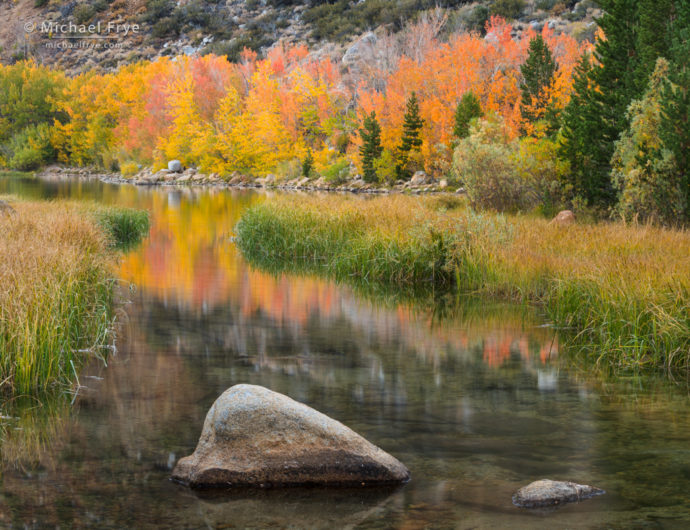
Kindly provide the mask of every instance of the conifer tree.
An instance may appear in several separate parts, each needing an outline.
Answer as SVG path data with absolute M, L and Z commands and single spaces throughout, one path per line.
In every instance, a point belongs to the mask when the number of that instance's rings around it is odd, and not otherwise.
M 600 185 L 607 186 L 606 181 L 600 178 L 601 168 L 597 167 L 597 152 L 598 146 L 588 140 L 595 133 L 594 128 L 598 127 L 598 106 L 594 96 L 595 88 L 592 78 L 592 57 L 588 54 L 584 54 L 574 71 L 573 92 L 570 102 L 563 111 L 563 117 L 564 125 L 562 131 L 563 140 L 559 153 L 561 158 L 567 161 L 571 167 L 568 184 L 572 187 L 573 194 L 580 195 L 592 200 L 609 193 L 607 188 L 599 189 Z
M 523 80 L 520 87 L 521 91 L 521 114 L 525 120 L 534 121 L 540 118 L 541 112 L 547 107 L 548 101 L 547 89 L 552 83 L 557 69 L 557 65 L 548 46 L 541 35 L 537 35 L 530 42 L 527 60 L 520 67 Z
M 636 68 L 635 73 L 638 90 L 645 90 L 649 82 L 650 76 L 654 69 L 657 60 L 660 56 L 669 59 L 670 39 L 670 24 L 674 0 L 638 0 L 638 25 L 636 37 Z
M 454 135 L 459 139 L 468 138 L 470 131 L 470 124 L 473 119 L 482 117 L 483 113 L 479 99 L 475 96 L 473 92 L 469 91 L 463 95 L 456 108 L 455 115 Z
M 570 162 L 573 193 L 585 199 L 590 206 L 607 207 L 613 205 L 616 195 L 611 182 L 611 160 L 616 142 L 621 134 L 629 126 L 627 109 L 632 100 L 640 97 L 643 91 L 636 82 L 635 71 L 637 0 L 599 0 L 605 13 L 597 22 L 607 37 L 598 41 L 594 52 L 599 64 L 589 66 L 588 82 L 581 78 L 584 68 L 579 68 L 573 97 L 564 114 L 564 142 L 561 153 Z M 593 90 L 591 83 L 598 87 Z
M 360 130 L 360 136 L 362 140 L 362 144 L 359 149 L 362 162 L 364 180 L 368 182 L 375 182 L 377 178 L 374 162 L 381 156 L 383 150 L 380 137 L 381 132 L 381 128 L 376 117 L 375 111 L 372 111 L 370 115 L 364 117 L 363 126 Z
M 674 20 L 671 29 L 671 67 L 669 71 L 669 82 L 664 88 L 661 104 L 662 108 L 661 131 L 661 137 L 664 145 L 674 156 L 685 200 L 685 221 L 690 223 L 690 3 L 685 0 L 678 0 L 675 4 Z
M 662 118 L 661 103 L 664 86 L 668 82 L 669 63 L 665 58 L 659 58 L 655 69 L 651 76 L 649 85 L 642 99 L 633 101 L 629 108 L 630 128 L 624 132 L 617 143 L 612 162 L 613 169 L 612 178 L 620 193 L 616 211 L 625 219 L 636 219 L 643 222 L 652 221 L 675 225 L 685 214 L 686 208 L 675 158 L 662 141 L 660 123 Z
M 416 93 L 413 91 L 406 104 L 406 111 L 404 116 L 402 141 L 398 149 L 398 164 L 396 170 L 399 178 L 409 178 L 410 174 L 408 166 L 410 152 L 415 150 L 419 151 L 422 145 L 421 130 L 424 124 L 424 120 L 420 116 Z
M 302 176 L 305 177 L 310 178 L 313 171 L 314 165 L 314 161 L 311 149 L 309 149 L 305 158 L 302 162 Z

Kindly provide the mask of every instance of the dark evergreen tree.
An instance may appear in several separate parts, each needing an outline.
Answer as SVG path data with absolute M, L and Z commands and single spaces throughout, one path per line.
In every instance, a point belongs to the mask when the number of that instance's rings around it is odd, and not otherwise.
M 530 41 L 528 57 L 521 67 L 521 72 L 523 79 L 520 87 L 521 91 L 521 113 L 523 118 L 529 121 L 534 121 L 539 118 L 548 103 L 547 98 L 547 89 L 552 83 L 557 69 L 557 65 L 548 46 L 541 35 L 537 35 Z
M 637 0 L 599 0 L 605 14 L 597 21 L 607 38 L 598 41 L 594 52 L 599 64 L 589 66 L 588 78 L 598 88 L 593 90 L 589 83 L 580 78 L 575 88 L 573 99 L 564 113 L 563 124 L 565 131 L 562 155 L 570 162 L 573 193 L 585 199 L 592 206 L 607 207 L 612 205 L 616 196 L 611 181 L 611 160 L 616 143 L 621 133 L 629 126 L 627 109 L 632 100 L 640 97 L 643 91 L 636 82 L 635 71 Z M 582 67 L 578 75 L 582 75 Z
M 310 149 L 309 149 L 305 158 L 302 163 L 302 176 L 309 178 L 313 172 L 314 162 L 312 153 Z
M 670 52 L 671 62 L 671 67 L 669 71 L 669 82 L 664 89 L 662 101 L 661 137 L 665 148 L 671 151 L 674 156 L 685 198 L 685 222 L 690 222 L 690 3 L 686 0 L 678 0 L 675 5 L 673 22 L 671 26 L 671 48 Z
M 581 195 L 596 203 L 599 197 L 607 197 L 609 193 L 610 181 L 601 178 L 602 168 L 596 165 L 600 159 L 599 145 L 589 141 L 599 123 L 598 116 L 598 105 L 595 98 L 595 89 L 592 79 L 593 64 L 591 55 L 584 54 L 574 71 L 573 88 L 573 93 L 570 101 L 563 111 L 563 120 L 564 124 L 562 131 L 563 140 L 560 150 L 560 157 L 569 162 L 571 167 L 568 183 L 572 189 L 572 195 Z
M 360 155 L 362 159 L 363 173 L 364 180 L 368 182 L 377 182 L 377 175 L 374 166 L 374 161 L 380 157 L 383 150 L 380 139 L 381 129 L 374 111 L 372 111 L 370 115 L 366 116 L 363 122 L 363 126 L 360 130 L 360 136 L 362 140 L 362 144 L 359 149 Z
M 649 83 L 649 78 L 659 57 L 669 58 L 670 40 L 670 24 L 674 0 L 638 0 L 638 22 L 636 38 L 636 65 L 635 72 L 637 89 L 644 91 Z
M 422 145 L 421 130 L 424 124 L 424 120 L 420 116 L 418 103 L 416 93 L 413 91 L 406 104 L 406 111 L 404 115 L 403 132 L 401 143 L 398 149 L 398 163 L 396 170 L 399 178 L 409 178 L 410 172 L 408 166 L 410 151 L 419 151 Z
M 469 136 L 471 121 L 476 118 L 482 117 L 483 113 L 481 107 L 479 99 L 475 96 L 473 92 L 469 91 L 463 95 L 456 108 L 455 115 L 454 135 L 460 140 Z

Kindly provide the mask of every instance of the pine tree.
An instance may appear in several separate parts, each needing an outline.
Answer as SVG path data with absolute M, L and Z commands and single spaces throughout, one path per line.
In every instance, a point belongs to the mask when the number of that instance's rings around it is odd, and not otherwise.
M 482 117 L 483 113 L 481 107 L 479 99 L 475 96 L 473 92 L 469 91 L 463 95 L 456 108 L 455 115 L 454 135 L 459 139 L 468 138 L 470 131 L 470 124 L 473 119 Z
M 548 46 L 541 35 L 538 35 L 530 41 L 528 57 L 521 67 L 523 81 L 520 87 L 521 91 L 521 113 L 523 118 L 531 122 L 541 118 L 548 103 L 548 96 L 547 89 L 551 86 L 557 69 L 557 65 Z
M 424 122 L 419 113 L 419 108 L 417 100 L 416 93 L 413 91 L 406 104 L 406 111 L 404 115 L 403 132 L 401 143 L 398 149 L 398 164 L 396 170 L 399 178 L 409 178 L 410 174 L 408 166 L 410 152 L 415 150 L 419 151 L 422 145 L 421 132 Z
M 377 176 L 374 166 L 374 162 L 381 156 L 383 150 L 380 137 L 381 132 L 381 128 L 376 117 L 375 111 L 372 111 L 370 115 L 364 117 L 363 126 L 360 130 L 360 136 L 362 140 L 362 144 L 359 149 L 362 162 L 364 180 L 368 182 L 376 182 Z
M 616 195 L 611 182 L 611 160 L 616 143 L 621 133 L 629 127 L 627 109 L 632 100 L 640 97 L 643 91 L 636 82 L 635 71 L 637 0 L 599 0 L 605 13 L 597 22 L 607 37 L 598 41 L 594 52 L 599 64 L 589 66 L 588 81 L 576 78 L 574 95 L 564 114 L 564 143 L 561 153 L 570 162 L 573 193 L 585 199 L 590 206 L 609 207 L 614 203 Z M 582 76 L 583 67 L 577 75 Z
M 570 102 L 563 111 L 563 117 L 564 125 L 562 131 L 563 140 L 559 153 L 560 157 L 570 163 L 571 169 L 568 183 L 572 188 L 572 194 L 582 196 L 594 202 L 601 196 L 607 196 L 609 192 L 607 183 L 600 178 L 601 169 L 596 166 L 598 157 L 598 145 L 589 141 L 590 137 L 595 134 L 594 128 L 598 127 L 598 106 L 595 100 L 594 94 L 596 90 L 592 78 L 593 65 L 592 58 L 589 54 L 584 54 L 574 71 L 573 92 Z M 604 189 L 599 188 L 604 185 Z
M 654 69 L 657 60 L 660 56 L 669 59 L 670 43 L 670 23 L 674 0 L 638 0 L 638 25 L 636 37 L 636 64 L 635 75 L 639 90 L 645 90 L 648 84 L 650 76 Z
M 661 104 L 662 108 L 661 131 L 661 137 L 664 145 L 674 156 L 685 199 L 685 222 L 690 222 L 690 3 L 685 0 L 678 0 L 675 4 L 674 20 L 671 29 L 671 67 L 669 71 L 669 82 L 664 88 Z
M 305 177 L 310 178 L 313 171 L 314 165 L 314 161 L 311 149 L 309 149 L 305 158 L 302 162 L 302 176 Z

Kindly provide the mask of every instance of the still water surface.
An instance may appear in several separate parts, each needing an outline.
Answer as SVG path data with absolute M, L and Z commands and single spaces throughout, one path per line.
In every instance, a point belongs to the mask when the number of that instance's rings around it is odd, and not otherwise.
M 351 289 L 319 278 L 271 275 L 248 267 L 230 239 L 242 210 L 265 196 L 254 192 L 114 186 L 95 182 L 0 177 L 0 192 L 31 198 L 61 197 L 146 208 L 153 218 L 149 239 L 121 259 L 118 272 L 126 302 L 118 314 L 117 351 L 106 364 L 94 360 L 79 376 L 83 387 L 74 399 L 2 404 L 2 480 L 0 488 L 0 527 L 342 528 L 690 528 L 690 403 L 686 384 L 672 384 L 661 378 L 605 382 L 569 368 L 555 334 L 534 314 L 504 305 L 463 302 L 439 309 L 365 299 Z M 412 471 L 413 481 L 398 489 L 237 491 L 197 494 L 167 480 L 175 460 L 193 452 L 207 409 L 224 390 L 237 383 L 260 384 L 303 402 L 345 423 L 404 462 Z M 546 477 L 594 484 L 607 490 L 607 495 L 552 511 L 532 512 L 513 507 L 510 496 L 521 485 Z

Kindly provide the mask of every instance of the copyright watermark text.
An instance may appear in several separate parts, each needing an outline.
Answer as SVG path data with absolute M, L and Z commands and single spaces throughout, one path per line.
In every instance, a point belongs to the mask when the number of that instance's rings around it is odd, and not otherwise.
M 63 23 L 51 21 L 44 21 L 39 24 L 32 22 L 26 22 L 23 30 L 27 33 L 37 33 L 46 35 L 52 38 L 81 38 L 85 39 L 94 38 L 111 38 L 126 37 L 140 32 L 141 28 L 139 24 L 107 22 L 99 22 L 92 24 L 77 24 L 73 22 Z

